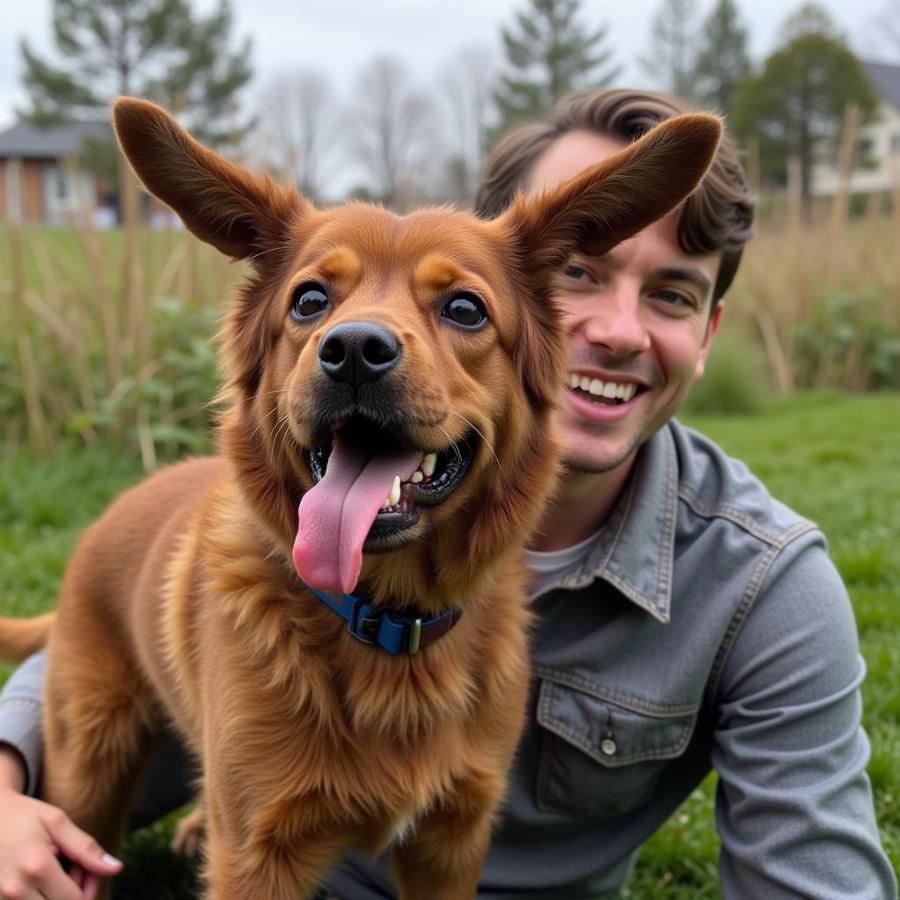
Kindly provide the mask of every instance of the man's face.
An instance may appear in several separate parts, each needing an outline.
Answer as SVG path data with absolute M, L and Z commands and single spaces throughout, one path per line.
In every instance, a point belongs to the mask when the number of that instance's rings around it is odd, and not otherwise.
M 568 467 L 579 471 L 605 472 L 631 462 L 637 449 L 677 411 L 693 382 L 701 376 L 721 315 L 721 303 L 710 317 L 711 294 L 719 263 L 719 254 L 703 256 L 685 254 L 677 242 L 677 211 L 652 225 L 600 257 L 576 253 L 558 277 L 556 296 L 564 308 L 571 348 L 568 381 L 562 393 L 561 420 Z M 622 142 L 590 132 L 578 131 L 565 134 L 548 147 L 532 167 L 526 186 L 531 193 L 561 183 L 626 146 Z

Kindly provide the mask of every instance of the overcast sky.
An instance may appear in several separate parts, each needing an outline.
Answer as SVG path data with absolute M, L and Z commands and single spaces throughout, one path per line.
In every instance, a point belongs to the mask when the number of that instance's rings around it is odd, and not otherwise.
M 439 65 L 464 46 L 481 45 L 491 47 L 499 60 L 499 29 L 511 20 L 514 9 L 521 7 L 524 0 L 233 0 L 237 35 L 249 34 L 253 39 L 256 87 L 273 73 L 299 66 L 313 66 L 331 78 L 337 90 L 346 93 L 359 66 L 378 52 L 388 52 L 404 60 L 421 84 L 430 83 Z M 0 129 L 14 121 L 14 107 L 21 104 L 19 39 L 26 35 L 33 49 L 43 56 L 52 56 L 51 0 L 0 0 Z M 622 84 L 650 86 L 636 59 L 646 51 L 650 20 L 660 0 L 584 0 L 582 15 L 586 23 L 608 22 L 618 61 L 623 67 Z M 856 51 L 866 58 L 879 58 L 877 15 L 897 0 L 821 0 L 847 35 Z M 751 52 L 757 59 L 769 52 L 784 18 L 800 5 L 798 0 L 738 0 L 752 37 Z M 212 9 L 214 0 L 194 0 L 198 9 Z M 711 8 L 714 0 L 699 0 L 703 13 Z

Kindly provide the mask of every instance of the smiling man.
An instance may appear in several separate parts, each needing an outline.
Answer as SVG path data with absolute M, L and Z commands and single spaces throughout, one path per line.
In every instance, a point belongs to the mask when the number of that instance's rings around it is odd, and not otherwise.
M 572 359 L 560 406 L 567 471 L 528 556 L 535 623 L 532 653 L 534 678 L 526 729 L 511 777 L 507 803 L 482 874 L 479 898 L 553 900 L 610 896 L 624 888 L 640 847 L 713 768 L 719 775 L 715 820 L 721 840 L 721 891 L 726 898 L 895 898 L 896 880 L 879 842 L 865 769 L 869 746 L 860 724 L 860 686 L 864 674 L 850 602 L 815 526 L 775 501 L 745 467 L 672 418 L 703 369 L 724 312 L 723 300 L 751 234 L 753 204 L 733 145 L 726 140 L 699 190 L 677 211 L 603 255 L 592 255 L 589 243 L 560 271 L 555 293 L 566 314 Z M 488 217 L 503 211 L 518 189 L 536 192 L 566 180 L 682 109 L 670 97 L 622 90 L 580 93 L 561 102 L 548 124 L 529 125 L 512 133 L 493 151 L 478 195 L 477 208 Z M 29 884 L 30 896 L 66 900 L 83 895 L 56 865 L 34 866 L 40 848 L 62 847 L 85 869 L 105 875 L 117 868 L 62 816 L 19 791 L 34 787 L 39 766 L 39 684 L 42 661 L 37 656 L 15 674 L 0 701 L 0 848 L 0 883 Z M 396 896 L 386 863 L 352 856 L 333 873 L 323 897 L 375 900 Z M 157 768 L 149 786 L 158 801 L 181 776 Z
M 569 474 L 565 488 L 577 497 L 586 489 L 591 501 L 567 511 L 562 504 L 549 512 L 542 549 L 570 546 L 581 534 L 583 524 L 598 524 L 619 495 L 633 465 L 637 451 L 678 410 L 694 380 L 701 376 L 723 308 L 712 296 L 719 265 L 720 253 L 690 254 L 679 245 L 680 211 L 676 211 L 601 257 L 592 256 L 586 251 L 573 257 L 558 278 L 557 297 L 566 309 L 571 345 L 569 380 L 562 402 L 561 417 Z M 558 136 L 538 155 L 522 181 L 530 193 L 550 188 L 623 147 L 625 140 L 575 127 Z M 737 247 L 749 237 L 752 208 L 748 198 L 737 193 L 733 202 L 736 220 L 732 239 Z M 500 147 L 493 158 L 495 167 L 516 155 Z M 480 198 L 481 205 L 498 205 L 485 189 Z M 605 473 L 602 479 L 575 477 L 579 473 Z M 577 110 L 578 96 L 569 102 Z

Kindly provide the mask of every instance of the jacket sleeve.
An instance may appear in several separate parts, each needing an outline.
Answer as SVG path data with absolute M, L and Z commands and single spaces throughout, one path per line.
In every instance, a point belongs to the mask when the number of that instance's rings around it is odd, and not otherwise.
M 39 777 L 43 756 L 42 710 L 43 706 L 43 685 L 47 661 L 46 653 L 42 651 L 32 656 L 13 672 L 0 693 L 0 743 L 11 745 L 20 753 L 26 764 L 26 793 L 33 795 L 37 793 Z
M 783 549 L 759 580 L 760 586 L 724 664 L 716 695 L 717 713 L 711 758 L 719 777 L 715 816 L 721 840 L 720 873 L 724 898 L 765 897 L 769 900 L 802 897 L 884 900 L 898 896 L 895 875 L 879 840 L 867 767 L 870 746 L 862 727 L 860 686 L 865 675 L 850 600 L 840 577 L 827 555 L 821 534 L 814 532 Z

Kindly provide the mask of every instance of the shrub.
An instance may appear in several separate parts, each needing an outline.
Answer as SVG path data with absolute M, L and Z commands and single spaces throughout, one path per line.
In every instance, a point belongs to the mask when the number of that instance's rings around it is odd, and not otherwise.
M 840 291 L 826 297 L 814 306 L 807 319 L 796 324 L 794 341 L 795 375 L 798 387 L 835 387 L 863 390 L 900 388 L 900 330 L 885 319 L 882 298 L 871 291 L 856 293 Z
M 744 415 L 757 413 L 763 408 L 770 384 L 761 353 L 753 342 L 736 334 L 726 332 L 717 335 L 707 362 L 704 376 L 693 386 L 684 407 L 685 411 L 692 414 Z

